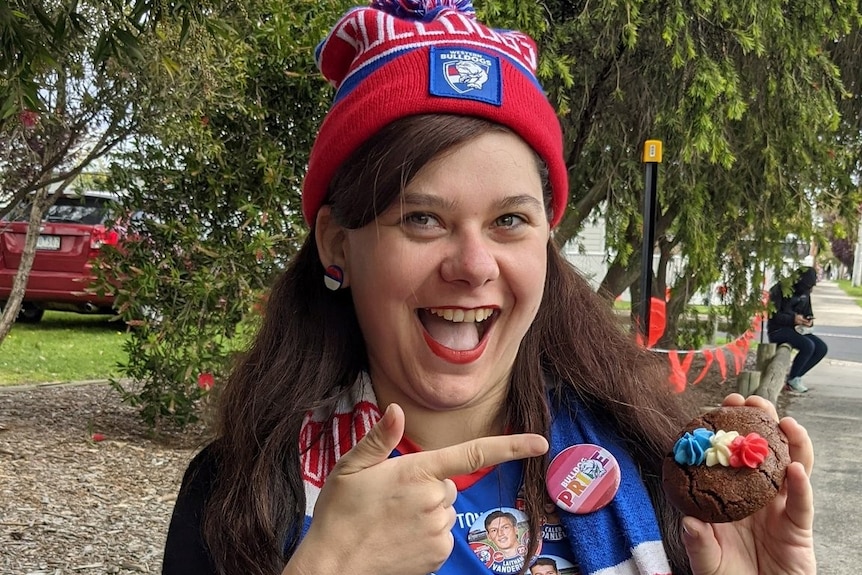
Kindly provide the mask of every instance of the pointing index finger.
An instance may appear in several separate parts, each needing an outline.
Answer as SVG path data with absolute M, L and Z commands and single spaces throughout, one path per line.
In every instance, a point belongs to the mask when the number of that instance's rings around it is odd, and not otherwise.
M 420 454 L 423 460 L 421 464 L 428 475 L 440 480 L 460 475 L 467 475 L 484 468 L 511 461 L 542 455 L 548 450 L 548 442 L 543 436 L 536 434 L 515 434 L 511 435 L 484 437 L 448 447 Z

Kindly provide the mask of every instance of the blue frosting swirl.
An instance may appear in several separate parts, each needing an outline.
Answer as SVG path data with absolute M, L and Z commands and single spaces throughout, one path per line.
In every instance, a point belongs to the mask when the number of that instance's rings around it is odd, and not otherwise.
M 704 428 L 697 428 L 691 432 L 687 432 L 674 444 L 674 458 L 676 462 L 682 465 L 699 465 L 703 463 L 705 459 L 705 452 L 711 446 L 711 442 L 714 432 Z

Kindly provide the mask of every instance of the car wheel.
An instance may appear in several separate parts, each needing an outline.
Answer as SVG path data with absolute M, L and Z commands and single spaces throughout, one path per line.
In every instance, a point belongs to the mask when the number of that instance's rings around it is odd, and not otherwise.
M 44 314 L 44 310 L 30 303 L 23 303 L 18 315 L 17 321 L 21 323 L 38 323 L 42 318 Z

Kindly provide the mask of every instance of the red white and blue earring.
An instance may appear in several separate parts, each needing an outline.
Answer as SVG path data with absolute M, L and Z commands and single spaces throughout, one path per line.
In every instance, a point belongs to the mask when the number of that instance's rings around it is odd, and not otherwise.
M 344 273 L 342 268 L 337 265 L 330 265 L 325 269 L 324 280 L 325 286 L 332 291 L 337 291 L 342 287 L 344 279 Z

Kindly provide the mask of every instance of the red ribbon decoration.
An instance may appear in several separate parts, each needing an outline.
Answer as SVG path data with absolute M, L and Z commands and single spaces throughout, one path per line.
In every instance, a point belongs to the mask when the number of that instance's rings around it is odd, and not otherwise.
M 692 385 L 696 385 L 703 380 L 707 373 L 714 360 L 714 355 L 713 350 L 707 349 L 702 352 L 704 356 L 705 360 L 705 364 L 700 373 L 697 377 L 692 383 Z
M 671 372 L 669 378 L 669 380 L 675 392 L 680 393 L 684 391 L 687 383 L 687 366 L 684 370 L 680 362 L 678 352 L 675 350 L 671 350 L 668 355 L 671 367 Z M 690 366 L 693 354 L 687 354 L 685 361 Z
M 732 355 L 734 360 L 734 367 L 737 375 L 741 372 L 745 362 L 745 357 L 747 353 L 745 342 L 740 338 L 731 343 L 726 346 Z

